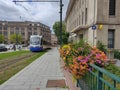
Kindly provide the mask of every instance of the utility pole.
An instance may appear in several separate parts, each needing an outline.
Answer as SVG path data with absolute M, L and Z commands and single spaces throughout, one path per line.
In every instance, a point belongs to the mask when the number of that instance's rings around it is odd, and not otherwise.
M 12 1 L 16 3 L 17 2 L 60 2 L 60 45 L 62 45 L 62 7 L 64 6 L 62 2 L 62 0 L 40 0 L 28 1 L 18 0 L 20 1 L 14 0 Z
M 62 0 L 60 0 L 60 45 L 62 45 L 62 7 L 65 5 L 62 4 Z

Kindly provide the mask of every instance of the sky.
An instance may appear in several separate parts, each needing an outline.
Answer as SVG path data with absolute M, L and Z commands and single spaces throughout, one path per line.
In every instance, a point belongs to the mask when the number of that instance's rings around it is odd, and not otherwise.
M 13 0 L 0 0 L 0 20 L 5 21 L 29 21 L 40 22 L 44 24 L 49 26 L 52 30 L 52 27 L 55 22 L 55 21 L 59 21 L 60 16 L 59 11 L 60 11 L 60 7 L 59 2 L 18 2 L 14 3 Z M 70 0 L 62 0 L 64 5 L 63 8 L 63 21 L 65 18 L 66 12 L 69 1 Z M 33 0 L 21 0 L 24 1 L 35 1 Z M 14 1 L 18 1 L 20 0 L 16 0 Z M 39 1 L 41 0 L 37 0 Z

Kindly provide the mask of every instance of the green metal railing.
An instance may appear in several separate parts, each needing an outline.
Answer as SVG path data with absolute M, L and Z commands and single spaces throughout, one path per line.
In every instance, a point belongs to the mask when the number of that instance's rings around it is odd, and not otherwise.
M 81 88 L 81 90 L 120 90 L 120 77 L 117 76 L 109 72 L 104 69 L 92 64 L 90 64 L 90 66 L 92 70 L 89 71 L 83 78 L 79 79 L 77 79 L 77 86 Z

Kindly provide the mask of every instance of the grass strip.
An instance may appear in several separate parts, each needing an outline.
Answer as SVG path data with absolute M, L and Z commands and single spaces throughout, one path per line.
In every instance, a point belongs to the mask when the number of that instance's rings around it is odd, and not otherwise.
M 8 58 L 15 56 L 20 55 L 27 53 L 31 52 L 30 51 L 22 50 L 18 51 L 16 51 L 3 53 L 0 53 L 0 60 Z
M 17 73 L 31 63 L 39 57 L 43 55 L 45 52 L 37 52 L 39 53 L 35 53 L 35 54 L 31 56 L 26 59 L 21 60 L 17 62 L 12 65 L 7 69 L 1 72 L 0 73 L 0 84 L 4 83 L 4 82 Z M 29 53 L 31 52 L 26 52 Z M 21 53 L 21 52 L 20 51 L 20 53 Z

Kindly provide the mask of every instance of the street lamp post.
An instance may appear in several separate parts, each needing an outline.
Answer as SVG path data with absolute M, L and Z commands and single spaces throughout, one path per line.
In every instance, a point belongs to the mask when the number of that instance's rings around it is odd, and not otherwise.
M 19 32 L 17 28 L 16 31 L 16 40 L 17 50 L 18 48 L 18 36 Z
M 60 45 L 62 45 L 62 6 L 63 8 L 62 0 L 60 0 Z

